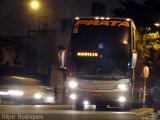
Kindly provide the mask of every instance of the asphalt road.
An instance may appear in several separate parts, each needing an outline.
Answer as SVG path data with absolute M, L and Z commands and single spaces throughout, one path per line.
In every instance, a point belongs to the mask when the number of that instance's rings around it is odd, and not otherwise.
M 0 108 L 0 120 L 139 120 L 143 119 L 139 116 L 136 116 L 136 114 L 132 112 L 128 112 L 112 111 L 99 111 L 89 110 L 81 111 L 77 111 L 73 109 L 73 106 L 65 106 L 43 105 L 1 105 Z

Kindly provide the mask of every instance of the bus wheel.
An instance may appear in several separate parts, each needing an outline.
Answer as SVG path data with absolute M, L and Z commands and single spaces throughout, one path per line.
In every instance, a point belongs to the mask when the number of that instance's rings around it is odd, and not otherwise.
M 138 109 L 142 107 L 143 107 L 143 103 L 133 103 L 132 106 L 132 108 Z
M 80 102 L 76 102 L 75 106 L 76 110 L 84 110 L 84 105 Z
M 131 104 L 129 104 L 125 105 L 122 109 L 124 111 L 130 111 L 132 108 Z

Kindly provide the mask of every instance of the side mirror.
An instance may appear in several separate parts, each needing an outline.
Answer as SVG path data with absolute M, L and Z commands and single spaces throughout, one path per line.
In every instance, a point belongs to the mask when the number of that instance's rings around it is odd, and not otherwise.
M 65 70 L 67 69 L 67 50 L 62 50 L 58 52 L 58 64 L 59 62 L 58 66 L 60 69 Z
M 136 65 L 137 59 L 137 52 L 134 50 L 132 53 L 132 68 L 134 69 Z

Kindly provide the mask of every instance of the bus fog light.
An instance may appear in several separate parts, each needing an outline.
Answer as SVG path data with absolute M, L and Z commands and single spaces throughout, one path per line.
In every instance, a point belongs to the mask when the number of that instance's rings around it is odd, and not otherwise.
M 54 99 L 55 101 L 54 97 L 50 96 L 49 96 L 45 98 L 45 102 L 48 103 L 54 103 Z
M 85 105 L 89 105 L 89 101 L 87 100 L 86 100 L 82 103 Z
M 72 94 L 68 97 L 72 100 L 74 100 L 78 97 L 77 96 L 76 94 Z
M 122 96 L 121 97 L 120 96 L 118 100 L 120 101 L 118 102 L 125 102 L 126 100 L 126 98 Z

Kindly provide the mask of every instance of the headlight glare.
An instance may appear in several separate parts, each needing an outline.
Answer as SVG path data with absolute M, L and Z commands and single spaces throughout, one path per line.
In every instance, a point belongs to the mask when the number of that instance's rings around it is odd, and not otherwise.
M 0 91 L 0 95 L 8 95 L 8 92 L 2 91 Z
M 21 96 L 25 93 L 23 91 L 19 90 L 8 90 L 8 94 L 10 95 L 17 96 Z

